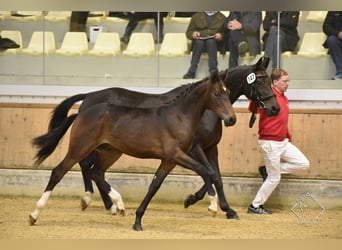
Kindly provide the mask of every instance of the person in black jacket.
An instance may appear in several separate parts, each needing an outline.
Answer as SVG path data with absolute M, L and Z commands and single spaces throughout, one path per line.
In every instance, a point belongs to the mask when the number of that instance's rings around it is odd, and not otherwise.
M 224 37 L 226 49 L 230 51 L 228 67 L 233 67 L 238 66 L 238 61 L 239 55 L 243 57 L 248 50 L 251 56 L 255 56 L 261 52 L 260 37 L 260 28 L 262 20 L 262 15 L 260 11 L 250 12 L 244 12 L 230 11 L 229 16 L 225 19 L 224 28 Z
M 161 13 L 155 12 L 132 12 L 126 17 L 129 21 L 125 29 L 125 33 L 121 39 L 122 42 L 127 43 L 129 42 L 132 33 L 137 26 L 140 21 L 148 19 L 154 19 L 155 26 L 157 31 L 157 37 L 156 41 L 160 43 L 162 42 L 163 38 L 164 23 L 163 18 L 167 16 L 168 12 L 159 12 Z
M 327 39 L 323 44 L 324 48 L 328 48 L 329 53 L 335 65 L 336 69 L 336 74 L 331 78 L 334 80 L 342 80 L 342 11 L 328 11 L 325 19 L 323 23 L 323 32 L 327 35 Z
M 272 61 L 272 70 L 280 67 L 280 56 L 282 52 L 287 51 L 295 52 L 299 39 L 298 31 L 297 29 L 300 11 L 284 11 L 280 12 L 280 28 L 278 33 L 278 12 L 274 11 L 267 11 L 265 17 L 263 21 L 263 27 L 265 32 L 262 39 L 264 43 L 265 56 L 270 57 Z M 278 34 L 279 36 L 279 51 L 278 48 Z

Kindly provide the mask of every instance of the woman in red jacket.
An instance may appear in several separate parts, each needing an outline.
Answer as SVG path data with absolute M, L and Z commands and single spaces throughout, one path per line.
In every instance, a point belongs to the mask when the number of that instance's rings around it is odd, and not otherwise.
M 272 88 L 280 107 L 280 111 L 277 116 L 267 116 L 264 110 L 258 109 L 259 118 L 258 144 L 263 155 L 265 163 L 265 166 L 260 167 L 259 171 L 263 177 L 264 181 L 248 209 L 247 213 L 262 214 L 272 214 L 270 210 L 263 208 L 264 204 L 272 193 L 279 183 L 281 178 L 281 174 L 285 173 L 289 173 L 293 170 L 298 169 L 307 169 L 309 166 L 309 161 L 298 148 L 291 143 L 291 135 L 288 129 L 288 120 L 289 112 L 288 99 L 284 94 L 288 88 L 289 80 L 288 73 L 282 69 L 276 69 L 271 73 L 272 84 Z M 250 111 L 254 110 L 255 103 L 251 102 L 249 106 Z

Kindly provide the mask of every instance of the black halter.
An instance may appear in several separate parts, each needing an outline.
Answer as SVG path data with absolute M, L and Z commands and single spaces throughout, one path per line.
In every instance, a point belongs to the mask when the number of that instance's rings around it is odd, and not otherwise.
M 275 97 L 275 95 L 273 92 L 271 95 L 265 96 L 263 97 L 260 93 L 259 89 L 255 86 L 255 84 L 258 78 L 267 77 L 269 76 L 266 74 L 256 74 L 256 79 L 254 82 L 250 83 L 251 87 L 251 95 L 252 99 L 256 102 L 257 105 L 255 106 L 265 109 L 266 107 L 265 103 L 263 102 L 273 97 Z M 247 79 L 246 80 L 247 82 Z
M 246 79 L 247 83 L 250 84 L 251 86 L 251 95 L 252 99 L 256 102 L 256 106 L 255 104 L 254 109 L 252 112 L 249 123 L 249 127 L 252 128 L 256 119 L 257 107 L 264 109 L 266 108 L 266 106 L 264 102 L 265 101 L 273 97 L 275 97 L 275 95 L 273 92 L 271 95 L 263 97 L 260 93 L 259 89 L 255 86 L 255 84 L 258 78 L 267 77 L 269 76 L 266 74 L 256 74 L 255 77 L 256 78 L 253 82 L 249 83 L 248 83 L 248 79 Z

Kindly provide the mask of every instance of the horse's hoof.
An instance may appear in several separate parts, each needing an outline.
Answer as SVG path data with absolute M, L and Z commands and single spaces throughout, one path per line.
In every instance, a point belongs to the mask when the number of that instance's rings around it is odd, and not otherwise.
M 231 215 L 228 214 L 226 215 L 227 219 L 232 219 L 239 220 L 240 219 L 238 215 L 236 214 L 229 214 Z
M 80 202 L 82 212 L 83 211 L 86 209 L 87 209 L 88 205 L 84 199 L 82 198 Z
M 143 231 L 142 226 L 139 224 L 134 224 L 133 227 L 134 230 L 137 231 Z
M 29 223 L 31 226 L 34 225 L 37 220 L 38 219 L 34 219 L 31 214 L 29 217 Z
M 218 212 L 209 208 L 208 209 L 209 214 L 213 217 L 215 217 L 217 213 Z
M 117 209 L 117 211 L 121 216 L 125 216 L 125 210 L 123 209 Z
M 184 201 L 184 208 L 187 208 L 194 203 L 193 202 L 192 200 L 194 196 L 193 195 L 189 195 Z

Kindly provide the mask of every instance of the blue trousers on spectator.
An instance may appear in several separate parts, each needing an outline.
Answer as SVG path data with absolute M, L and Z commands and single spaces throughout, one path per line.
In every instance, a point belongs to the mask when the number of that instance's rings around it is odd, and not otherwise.
M 280 67 L 280 64 L 281 54 L 287 46 L 285 38 L 285 33 L 280 28 L 279 33 L 279 50 L 278 52 L 277 41 L 278 31 L 277 26 L 272 26 L 269 33 L 269 37 L 267 39 L 265 46 L 265 56 L 271 58 L 272 64 L 272 70 L 277 69 L 275 68 Z M 277 64 L 277 58 L 279 58 L 279 64 Z
M 209 72 L 216 70 L 217 70 L 218 66 L 217 57 L 217 53 L 218 49 L 217 42 L 215 39 L 212 38 L 203 40 L 201 39 L 197 39 L 193 40 L 192 46 L 192 54 L 191 63 L 190 67 L 188 71 L 190 73 L 195 74 L 197 70 L 198 64 L 200 60 L 202 52 L 206 51 L 208 54 L 208 60 Z
M 342 40 L 339 39 L 335 36 L 329 36 L 327 40 L 327 45 L 329 49 L 329 53 L 334 63 L 336 68 L 337 74 L 342 73 Z

